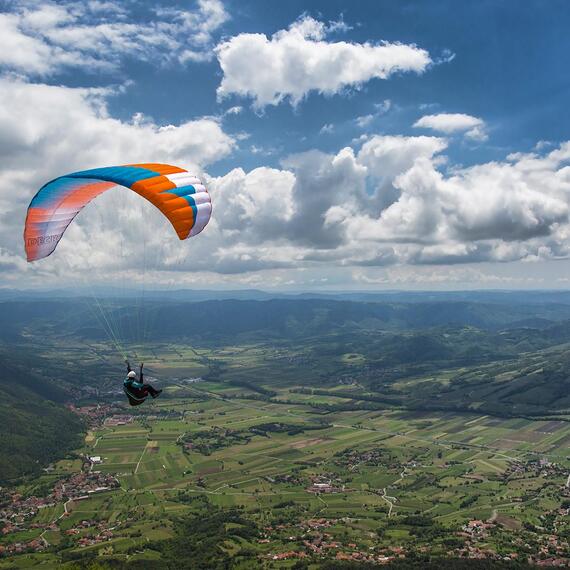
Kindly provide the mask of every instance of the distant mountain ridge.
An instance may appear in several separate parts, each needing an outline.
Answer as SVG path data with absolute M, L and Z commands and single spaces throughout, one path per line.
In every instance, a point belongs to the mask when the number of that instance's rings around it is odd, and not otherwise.
M 273 299 L 264 301 L 252 300 L 214 300 L 190 302 L 147 300 L 142 314 L 149 335 L 162 339 L 199 337 L 206 338 L 217 338 L 248 334 L 263 333 L 271 338 L 284 336 L 288 338 L 324 334 L 336 329 L 389 331 L 422 329 L 443 326 L 471 326 L 492 331 L 515 327 L 529 327 L 545 330 L 570 318 L 570 306 L 562 303 L 508 304 L 479 303 L 464 301 L 439 301 L 404 303 L 389 303 L 315 299 Z M 22 335 L 30 327 L 36 332 L 63 334 L 78 334 L 88 338 L 104 338 L 105 332 L 91 298 L 47 300 L 21 300 L 0 302 L 0 339 L 14 339 Z M 135 303 L 111 299 L 103 302 L 105 314 L 127 335 L 134 334 L 140 326 L 141 307 Z
M 421 291 L 388 290 L 372 291 L 368 290 L 352 291 L 268 291 L 257 289 L 212 290 L 200 289 L 145 289 L 144 294 L 145 298 L 166 301 L 200 302 L 210 300 L 269 300 L 278 299 L 301 300 L 312 299 L 391 303 L 418 303 L 459 301 L 476 303 L 507 304 L 570 304 L 570 290 L 495 290 Z M 35 290 L 0 289 L 0 301 L 28 300 L 62 300 L 74 298 L 91 298 L 94 294 L 100 299 L 139 299 L 142 294 L 142 290 L 108 286 L 104 287 Z

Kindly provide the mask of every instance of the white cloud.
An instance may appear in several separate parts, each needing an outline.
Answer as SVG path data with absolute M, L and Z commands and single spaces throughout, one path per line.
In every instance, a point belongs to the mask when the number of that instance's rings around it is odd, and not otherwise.
M 426 115 L 420 118 L 413 126 L 417 128 L 424 128 L 433 130 L 440 133 L 449 134 L 460 132 L 464 133 L 465 137 L 475 141 L 483 142 L 488 139 L 485 122 L 481 119 L 467 114 L 457 113 L 440 113 L 438 114 Z
M 384 114 L 388 112 L 392 107 L 392 101 L 389 99 L 385 99 L 385 100 L 379 103 L 373 104 L 376 109 L 377 114 Z
M 316 265 L 329 266 L 453 265 L 457 264 L 541 259 L 568 256 L 570 252 L 566 245 L 570 232 L 568 224 L 570 185 L 570 146 L 558 149 L 557 154 L 533 158 L 526 157 L 516 164 L 490 163 L 455 171 L 449 176 L 440 170 L 440 154 L 446 147 L 445 141 L 435 137 L 398 137 L 377 135 L 366 142 L 358 154 L 348 147 L 333 156 L 314 151 L 297 155 L 284 162 L 285 170 L 272 170 L 272 182 L 265 178 L 256 181 L 241 171 L 240 176 L 260 192 L 277 187 L 276 181 L 282 179 L 285 186 L 277 193 L 293 204 L 293 210 L 279 220 L 275 219 L 274 207 L 250 209 L 247 218 L 239 215 L 240 231 L 233 236 L 243 245 L 232 245 L 231 251 L 247 252 L 247 268 L 276 267 L 307 268 Z M 232 194 L 233 205 L 227 211 L 238 212 L 242 194 L 238 191 Z M 239 188 L 232 178 L 221 177 L 213 186 L 224 183 Z M 234 258 L 233 271 L 238 271 L 239 261 Z M 262 243 L 264 248 L 263 257 L 256 252 Z M 373 194 L 366 193 L 366 186 L 376 188 Z
M 396 136 L 385 136 L 375 135 L 364 143 L 358 155 L 358 161 L 368 168 L 369 173 L 379 180 L 392 181 L 400 174 L 411 168 L 416 160 L 421 157 L 431 159 L 447 147 L 447 142 L 443 138 L 422 136 L 414 137 Z
M 235 145 L 233 139 L 223 132 L 218 121 L 208 118 L 185 122 L 179 125 L 157 125 L 150 119 L 138 114 L 133 122 L 125 122 L 110 117 L 106 108 L 106 98 L 112 95 L 112 89 L 78 89 L 29 83 L 0 78 L 0 148 L 3 168 L 19 167 L 27 164 L 44 169 L 68 165 L 71 169 L 83 167 L 86 163 L 95 164 L 110 162 L 129 162 L 153 155 L 158 159 L 180 160 L 191 165 L 205 165 L 229 154 Z M 84 147 L 88 147 L 88 151 L 78 152 Z
M 322 249 L 330 249 L 338 247 L 343 241 L 342 229 L 327 215 L 330 209 L 342 203 L 347 212 L 356 207 L 365 196 L 365 183 L 366 169 L 356 161 L 353 150 L 347 147 L 334 156 L 316 151 L 311 151 L 290 157 L 282 164 L 295 173 L 295 184 L 293 190 L 293 198 L 295 210 L 287 235 L 291 241 L 299 243 L 306 247 Z
M 329 31 L 326 25 L 306 15 L 286 29 L 279 31 L 269 38 L 263 34 L 243 33 L 224 41 L 215 48 L 224 76 L 217 92 L 220 98 L 233 94 L 252 98 L 254 106 L 259 109 L 269 105 L 276 105 L 286 98 L 295 106 L 310 92 L 315 91 L 328 95 L 336 94 L 348 87 L 357 87 L 373 78 L 386 79 L 398 72 L 423 73 L 431 62 L 428 52 L 413 45 L 383 42 L 379 44 L 339 42 L 328 42 L 324 39 Z
M 488 140 L 488 135 L 486 131 L 484 126 L 477 126 L 465 132 L 465 137 L 471 140 L 478 142 L 484 142 Z
M 321 134 L 330 134 L 334 132 L 334 125 L 331 123 L 327 123 L 322 126 L 319 132 Z
M 447 63 L 451 63 L 456 57 L 455 53 L 448 49 L 444 49 L 441 53 L 442 54 L 435 58 L 434 64 L 438 65 Z
M 454 171 L 448 176 L 441 169 L 440 153 L 445 149 L 445 141 L 434 137 L 389 137 L 375 136 L 365 143 L 358 154 L 346 147 L 334 156 L 314 151 L 297 155 L 284 162 L 285 170 L 271 170 L 271 181 L 264 173 L 239 173 L 240 183 L 235 182 L 236 173 L 212 181 L 213 193 L 227 213 L 227 219 L 218 219 L 221 228 L 232 233 L 230 246 L 219 245 L 226 268 L 234 272 L 286 268 L 302 270 L 314 267 L 364 267 L 406 265 L 450 265 L 568 257 L 570 176 L 570 145 L 565 145 L 543 157 L 524 157 L 516 163 L 489 163 Z M 275 216 L 278 202 L 265 203 L 248 197 L 241 208 L 243 181 L 248 183 L 247 195 L 276 190 L 292 208 L 278 220 Z M 231 205 L 215 188 L 222 184 L 237 191 L 225 194 L 232 197 Z M 371 195 L 365 189 L 375 184 L 375 191 Z
M 234 170 L 222 177 L 210 180 L 213 190 L 219 198 L 220 204 L 216 217 L 222 231 L 230 231 L 243 228 L 246 232 L 250 231 L 255 234 L 254 241 L 265 232 L 264 238 L 271 232 L 275 224 L 290 221 L 295 210 L 294 204 L 293 189 L 295 178 L 291 172 L 263 167 L 259 167 L 246 174 L 241 168 Z
M 534 150 L 539 151 L 543 151 L 555 145 L 551 141 L 541 140 L 536 143 Z
M 252 144 L 249 148 L 251 153 L 254 155 L 259 155 L 268 156 L 276 154 L 279 150 L 273 147 L 266 147 L 258 145 Z
M 229 108 L 223 113 L 224 116 L 231 115 L 236 115 L 240 114 L 243 110 L 243 107 L 239 106 L 233 106 Z
M 372 123 L 375 118 L 375 114 L 370 114 L 366 115 L 360 116 L 355 119 L 356 123 L 359 128 L 364 128 L 368 126 Z
M 473 261 L 508 261 L 526 259 L 533 256 L 546 257 L 564 256 L 568 254 L 567 237 L 568 229 L 570 178 L 566 164 L 570 161 L 570 147 L 566 144 L 544 157 L 523 157 L 516 163 L 488 163 L 455 171 L 448 177 L 437 168 L 437 161 L 424 149 L 413 158 L 414 153 L 407 149 L 408 164 L 402 162 L 403 170 L 390 181 L 399 194 L 377 216 L 362 212 L 347 216 L 341 221 L 347 235 L 362 243 L 392 243 L 401 262 L 409 263 L 465 263 Z M 380 138 L 370 142 L 375 146 L 383 147 L 385 142 Z M 407 138 L 406 142 L 410 145 L 414 138 Z M 375 160 L 367 156 L 368 163 Z
M 363 116 L 359 116 L 354 120 L 357 126 L 363 129 L 368 127 L 372 125 L 376 119 L 385 114 L 392 108 L 392 103 L 388 98 L 382 102 L 377 104 L 374 104 L 375 112 Z
M 345 33 L 353 29 L 353 26 L 348 25 L 341 16 L 340 20 L 334 21 L 330 21 L 327 27 L 327 33 Z
M 124 4 L 97 1 L 85 2 L 70 0 L 63 2 L 47 2 L 43 3 L 15 2 L 10 12 L 0 14 L 0 67 L 26 75 L 50 76 L 67 68 L 97 69 L 116 70 L 125 56 L 147 61 L 170 62 L 202 61 L 212 58 L 213 35 L 229 17 L 220 0 L 198 0 L 195 10 L 156 9 L 154 19 L 140 22 L 131 18 Z

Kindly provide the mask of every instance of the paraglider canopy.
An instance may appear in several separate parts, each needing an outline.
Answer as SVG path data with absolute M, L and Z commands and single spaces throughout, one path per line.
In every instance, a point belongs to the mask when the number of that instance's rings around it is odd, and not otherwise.
M 25 248 L 28 262 L 34 261 L 49 256 L 56 248 L 66 229 L 80 211 L 92 200 L 100 194 L 114 187 L 121 186 L 137 193 L 153 204 L 168 218 L 181 240 L 196 235 L 202 231 L 209 221 L 212 210 L 210 196 L 199 178 L 184 169 L 172 165 L 153 163 L 127 165 L 99 168 L 67 174 L 44 185 L 33 198 L 28 208 L 24 233 Z

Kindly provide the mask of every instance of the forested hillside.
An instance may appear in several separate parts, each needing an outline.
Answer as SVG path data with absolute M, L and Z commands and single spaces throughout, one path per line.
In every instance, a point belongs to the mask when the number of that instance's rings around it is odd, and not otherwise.
M 62 405 L 61 401 L 65 396 L 64 392 L 48 380 L 27 370 L 21 363 L 17 364 L 9 361 L 6 355 L 0 355 L 0 389 L 2 393 L 0 406 L 0 484 L 26 474 L 33 474 L 54 459 L 62 456 L 65 452 L 78 446 L 81 441 L 82 422 Z

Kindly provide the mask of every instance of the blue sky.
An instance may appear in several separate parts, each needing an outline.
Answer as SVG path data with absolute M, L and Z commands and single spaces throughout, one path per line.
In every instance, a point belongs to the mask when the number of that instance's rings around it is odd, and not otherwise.
M 433 58 L 445 59 L 449 51 L 456 56 L 452 62 L 435 65 L 422 75 L 404 74 L 390 81 L 372 80 L 344 95 L 324 97 L 312 91 L 296 110 L 285 104 L 269 108 L 260 116 L 248 107 L 248 102 L 236 95 L 218 103 L 215 91 L 221 79 L 218 61 L 189 65 L 181 78 L 180 68 L 128 65 L 117 75 L 111 74 L 108 79 L 112 81 L 126 77 L 136 82 L 136 86 L 110 102 L 110 109 L 119 116 L 130 117 L 136 110 L 152 116 L 159 122 L 174 123 L 197 116 L 216 114 L 235 105 L 244 106 L 244 112 L 228 121 L 228 130 L 249 132 L 254 145 L 268 149 L 276 148 L 280 151 L 269 157 L 252 155 L 248 149 L 215 166 L 213 170 L 220 175 L 237 163 L 247 168 L 278 162 L 279 155 L 315 148 L 333 152 L 364 132 L 380 131 L 387 134 L 417 134 L 411 125 L 424 114 L 420 105 L 431 105 L 430 112 L 458 112 L 484 118 L 492 132 L 492 140 L 469 153 L 454 148 L 454 158 L 464 164 L 502 158 L 510 152 L 532 149 L 538 140 L 560 141 L 567 136 L 570 119 L 568 104 L 570 77 L 562 72 L 563 54 L 570 52 L 570 11 L 563 1 L 549 3 L 547 10 L 543 2 L 454 2 L 364 1 L 349 3 L 340 1 L 292 2 L 273 3 L 253 2 L 227 2 L 227 8 L 232 17 L 220 30 L 222 37 L 247 32 L 272 34 L 286 28 L 305 13 L 325 22 L 342 20 L 353 29 L 331 34 L 331 40 L 362 43 L 383 41 L 413 43 L 429 51 Z M 384 116 L 376 118 L 364 129 L 354 123 L 355 118 L 375 113 L 375 105 L 387 99 L 393 102 L 394 108 Z M 319 132 L 325 123 L 336 125 L 335 132 L 323 137 Z
M 566 287 L 570 201 L 568 130 L 570 83 L 564 57 L 570 50 L 570 12 L 566 1 L 360 1 L 262 2 L 203 0 L 197 2 L 25 1 L 0 2 L 0 97 L 5 94 L 0 119 L 0 181 L 18 180 L 21 187 L 16 204 L 0 192 L 5 231 L 0 232 L 0 285 L 10 286 L 26 274 L 31 283 L 64 282 L 70 275 L 48 263 L 33 268 L 23 263 L 17 229 L 30 197 L 44 181 L 72 170 L 132 161 L 158 160 L 190 165 L 209 180 L 216 218 L 196 247 L 209 249 L 209 258 L 193 265 L 192 275 L 178 263 L 175 279 L 189 286 L 250 286 L 288 288 Z M 83 253 L 74 252 L 63 239 L 60 247 L 78 258 L 71 266 L 79 268 L 82 254 L 98 260 L 102 280 L 111 281 L 118 265 L 86 245 Z M 69 231 L 79 241 L 102 228 L 84 214 Z M 96 218 L 110 233 L 124 225 L 120 212 Z M 175 270 L 166 263 L 156 266 L 156 283 L 168 280 Z M 170 253 L 180 245 L 169 241 Z M 140 253 L 133 247 L 132 264 Z

